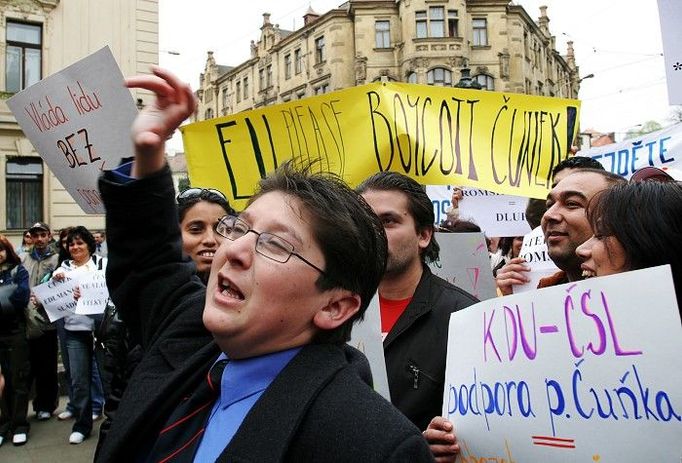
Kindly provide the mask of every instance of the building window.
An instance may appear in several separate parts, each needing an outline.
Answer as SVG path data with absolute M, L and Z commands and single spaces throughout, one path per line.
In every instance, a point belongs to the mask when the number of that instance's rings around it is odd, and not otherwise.
M 453 37 L 458 37 L 458 10 L 447 10 L 447 31 L 446 26 L 445 8 L 441 6 L 433 6 L 429 8 L 428 13 L 424 10 L 415 12 L 416 24 L 416 37 L 421 38 L 434 37 L 432 38 Z
M 291 71 L 292 65 L 291 58 L 291 54 L 287 54 L 284 58 L 284 63 L 285 79 L 287 80 L 291 78 Z
M 537 86 L 537 94 L 540 95 L 544 95 L 544 85 L 542 82 L 538 81 Z
M 391 48 L 390 39 L 390 21 L 383 20 L 381 21 L 375 21 L 375 44 L 376 48 Z
M 299 75 L 302 71 L 302 56 L 301 49 L 299 48 L 295 50 L 294 55 L 294 64 L 295 74 Z
M 6 52 L 5 79 L 7 92 L 18 92 L 41 80 L 41 61 L 42 29 L 40 25 L 15 22 L 8 20 L 6 32 Z
M 42 162 L 39 158 L 27 157 L 8 158 L 6 165 L 6 193 L 7 229 L 27 229 L 34 223 L 43 218 L 43 167 Z
M 272 66 L 270 65 L 269 64 L 266 68 L 266 88 L 268 88 L 272 86 L 272 76 L 273 78 L 272 71 Z
M 427 71 L 427 82 L 429 85 L 444 86 L 452 86 L 452 72 L 444 68 L 435 68 Z
M 207 108 L 205 112 L 205 120 L 211 119 L 214 117 L 213 114 L 213 109 L 211 108 Z
M 407 79 L 406 79 L 408 83 L 416 84 L 417 82 L 417 73 L 415 72 L 411 72 L 407 75 Z
M 259 69 L 259 73 L 258 71 L 259 77 L 259 90 L 261 90 L 261 91 L 265 89 L 265 73 L 264 69 Z
M 325 45 L 324 36 L 322 36 L 316 39 L 315 40 L 315 59 L 316 65 L 325 61 L 325 51 L 324 53 Z
M 248 76 L 243 78 L 243 98 L 246 100 L 248 98 L 249 92 L 249 83 Z
M 440 6 L 434 7 L 429 7 L 429 33 L 430 37 L 445 37 L 444 16 L 444 7 Z
M 483 88 L 487 90 L 494 91 L 494 79 L 492 76 L 485 74 L 480 74 L 475 76 L 474 77 L 474 78 L 477 82 L 481 84 Z
M 222 104 L 223 108 L 227 107 L 229 102 L 228 97 L 228 89 L 227 87 L 223 87 L 221 90 L 222 94 Z
M 324 94 L 329 92 L 329 84 L 327 83 L 325 83 L 319 86 L 314 89 L 314 93 L 315 95 L 319 95 Z
M 236 100 L 238 104 L 241 100 L 241 82 L 236 82 Z
M 458 14 L 457 10 L 448 10 L 448 37 L 459 37 L 458 30 Z
M 427 33 L 427 16 L 426 11 L 415 11 L 416 25 L 416 38 L 426 38 L 428 34 Z
M 472 20 L 473 38 L 473 46 L 488 46 L 487 29 L 487 20 L 482 18 Z

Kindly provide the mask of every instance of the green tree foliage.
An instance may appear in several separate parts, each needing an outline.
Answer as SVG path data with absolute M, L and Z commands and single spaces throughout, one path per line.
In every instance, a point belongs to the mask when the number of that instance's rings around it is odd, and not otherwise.
M 644 123 L 627 131 L 625 135 L 625 139 L 635 138 L 653 132 L 660 130 L 664 127 L 661 124 L 655 121 L 651 120 Z

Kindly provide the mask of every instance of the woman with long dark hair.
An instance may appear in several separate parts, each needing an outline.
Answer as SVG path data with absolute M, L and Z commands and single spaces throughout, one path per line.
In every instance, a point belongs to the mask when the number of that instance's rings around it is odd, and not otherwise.
M 29 384 L 28 380 L 30 369 L 27 340 L 25 334 L 24 310 L 28 303 L 30 294 L 29 285 L 29 274 L 22 264 L 12 245 L 5 236 L 0 235 L 0 365 L 7 385 L 0 399 L 0 446 L 10 434 L 14 445 L 26 444 L 29 428 L 27 417 L 29 394 Z
M 682 185 L 678 182 L 663 182 L 648 180 L 616 185 L 596 196 L 589 204 L 587 214 L 593 230 L 593 237 L 577 248 L 577 253 L 583 260 L 582 268 L 584 277 L 601 276 L 667 264 L 671 266 L 678 306 L 682 307 Z

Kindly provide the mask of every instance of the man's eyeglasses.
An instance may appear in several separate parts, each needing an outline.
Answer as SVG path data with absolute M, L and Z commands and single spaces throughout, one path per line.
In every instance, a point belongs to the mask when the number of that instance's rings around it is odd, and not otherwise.
M 198 197 L 205 193 L 216 195 L 227 202 L 226 196 L 220 191 L 215 189 L 193 188 L 189 188 L 177 194 L 176 200 L 179 202 L 183 200 L 187 200 L 193 198 Z
M 294 251 L 294 246 L 284 239 L 276 235 L 265 232 L 258 232 L 254 230 L 244 221 L 234 216 L 223 216 L 215 226 L 215 231 L 220 235 L 232 241 L 242 237 L 251 232 L 258 236 L 255 247 L 256 252 L 270 259 L 280 263 L 286 263 L 293 254 L 302 261 L 326 276 L 324 271 Z

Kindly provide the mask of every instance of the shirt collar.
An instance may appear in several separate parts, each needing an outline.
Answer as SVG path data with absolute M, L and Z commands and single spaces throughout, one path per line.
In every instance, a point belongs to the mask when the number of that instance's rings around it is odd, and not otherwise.
M 219 400 L 220 408 L 225 409 L 232 404 L 249 396 L 262 391 L 267 388 L 274 379 L 296 354 L 300 351 L 301 347 L 286 350 L 241 360 L 230 360 L 223 373 L 221 381 L 221 391 Z M 226 353 L 222 353 L 216 361 L 228 359 Z

